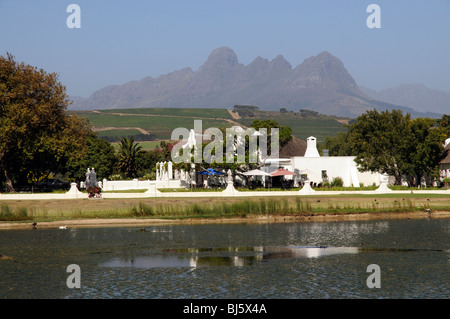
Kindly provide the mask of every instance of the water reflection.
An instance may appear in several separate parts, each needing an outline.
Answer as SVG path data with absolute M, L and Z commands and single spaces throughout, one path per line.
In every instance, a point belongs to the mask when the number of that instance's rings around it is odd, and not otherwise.
M 50 298 L 294 298 L 448 298 L 449 258 L 449 219 L 404 220 L 350 222 L 304 223 L 181 225 L 137 227 L 77 228 L 62 230 L 56 229 L 16 230 L 0 231 L 0 253 L 13 259 L 0 259 L 0 298 L 34 298 L 41 295 Z M 79 264 L 82 270 L 82 289 L 69 289 L 66 284 L 68 264 Z M 382 289 L 368 289 L 366 267 L 374 263 L 380 265 L 382 272 Z
M 168 249 L 161 251 L 161 254 L 152 256 L 144 256 L 121 258 L 114 258 L 100 265 L 103 267 L 128 267 L 137 268 L 176 267 L 190 267 L 192 268 L 206 266 L 238 266 L 236 267 L 249 266 L 261 262 L 266 262 L 272 259 L 289 258 L 317 258 L 334 255 L 353 254 L 375 252 L 405 252 L 418 251 L 418 249 L 372 248 L 354 247 L 308 247 L 304 246 L 264 247 L 259 246 L 257 247 L 231 247 L 197 248 Z M 429 251 L 443 251 L 441 250 L 426 250 Z

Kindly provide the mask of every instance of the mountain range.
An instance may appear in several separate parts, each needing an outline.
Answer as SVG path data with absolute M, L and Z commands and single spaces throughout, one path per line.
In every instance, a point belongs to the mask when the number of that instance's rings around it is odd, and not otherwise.
M 257 106 L 262 110 L 278 110 L 282 108 L 295 111 L 302 109 L 313 110 L 323 114 L 351 117 L 355 117 L 372 108 L 382 110 L 400 109 L 415 116 L 425 116 L 425 113 L 415 110 L 407 92 L 403 99 L 396 99 L 396 94 L 391 91 L 378 92 L 359 86 L 338 58 L 325 51 L 307 59 L 294 68 L 281 54 L 272 60 L 257 57 L 248 65 L 240 64 L 236 53 L 228 47 L 221 47 L 212 51 L 204 64 L 196 72 L 188 67 L 157 77 L 149 77 L 119 85 L 113 85 L 97 90 L 89 98 L 72 97 L 71 110 L 93 110 L 122 108 L 147 108 L 152 107 L 169 108 L 174 107 L 191 108 L 231 108 L 236 104 Z M 450 100 L 445 94 L 439 101 L 443 105 Z M 432 112 L 443 113 L 445 107 L 434 108 Z M 426 116 L 436 117 L 440 114 L 427 113 Z
M 394 104 L 403 105 L 407 105 L 415 110 L 424 112 L 425 111 L 443 114 L 450 114 L 450 93 L 448 92 L 428 88 L 422 84 L 414 84 L 402 84 L 395 87 L 377 91 L 361 86 L 359 86 L 360 90 L 372 98 Z

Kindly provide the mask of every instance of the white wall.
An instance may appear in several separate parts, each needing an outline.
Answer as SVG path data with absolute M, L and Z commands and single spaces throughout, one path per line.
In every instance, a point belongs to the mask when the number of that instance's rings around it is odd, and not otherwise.
M 150 182 L 149 180 L 145 181 L 140 181 L 136 179 L 131 180 L 111 181 L 104 179 L 102 185 L 102 191 L 117 191 L 122 190 L 143 189 L 148 189 L 150 186 Z
M 357 170 L 357 166 L 354 160 L 355 156 L 331 156 L 327 157 L 294 157 L 291 159 L 294 170 L 298 173 L 303 170 L 310 170 L 315 174 L 308 174 L 308 178 L 314 183 L 322 183 L 322 170 L 327 170 L 328 181 L 331 182 L 336 177 L 341 177 L 345 187 L 359 187 L 360 182 L 367 186 L 374 184 L 379 185 L 380 183 L 379 174 L 367 172 L 364 173 Z M 353 171 L 353 177 L 352 174 L 352 169 Z
M 151 184 L 152 183 L 156 184 L 156 188 L 178 188 L 186 186 L 179 180 L 162 180 L 154 181 L 146 180 L 142 181 L 137 179 L 129 180 L 111 181 L 104 179 L 102 183 L 102 191 L 119 191 L 128 190 L 149 189 Z
M 381 185 L 380 184 L 380 180 L 381 176 L 379 173 L 367 172 L 359 172 L 358 170 L 358 176 L 359 182 L 363 184 L 363 186 L 371 186 L 374 184 L 377 186 Z

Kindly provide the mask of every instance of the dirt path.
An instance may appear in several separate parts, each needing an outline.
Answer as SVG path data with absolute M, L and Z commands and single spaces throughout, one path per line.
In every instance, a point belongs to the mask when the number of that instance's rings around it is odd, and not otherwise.
M 236 112 L 231 111 L 233 110 L 228 110 L 228 111 L 230 115 L 233 119 L 237 120 L 241 119 L 240 115 Z
M 340 123 L 348 125 L 349 124 L 349 120 L 345 119 L 336 119 L 336 121 L 340 122 Z
M 148 135 L 151 133 L 139 127 L 93 127 L 92 130 L 95 131 L 100 131 L 117 130 L 137 130 L 143 134 Z

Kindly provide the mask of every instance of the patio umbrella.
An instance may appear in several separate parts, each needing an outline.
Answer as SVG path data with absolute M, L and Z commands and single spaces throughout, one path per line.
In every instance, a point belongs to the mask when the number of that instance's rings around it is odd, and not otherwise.
M 271 177 L 280 176 L 284 176 L 291 175 L 296 176 L 297 174 L 293 172 L 292 172 L 281 168 L 277 170 L 270 174 Z
M 243 175 L 250 176 L 270 176 L 270 174 L 261 170 L 257 169 L 254 169 L 254 170 L 243 173 Z
M 217 171 L 211 168 L 209 168 L 200 172 L 195 173 L 197 174 L 206 175 L 224 175 L 224 173 Z

